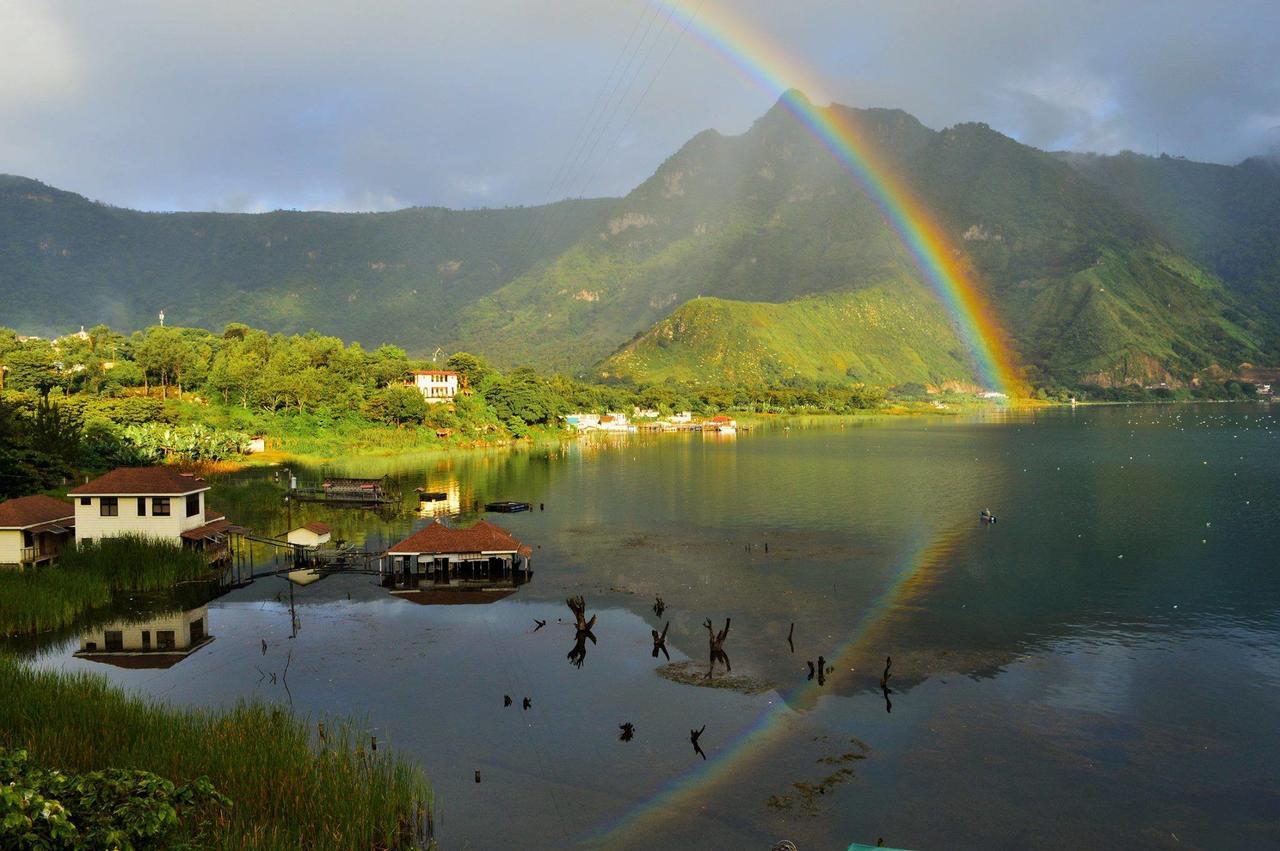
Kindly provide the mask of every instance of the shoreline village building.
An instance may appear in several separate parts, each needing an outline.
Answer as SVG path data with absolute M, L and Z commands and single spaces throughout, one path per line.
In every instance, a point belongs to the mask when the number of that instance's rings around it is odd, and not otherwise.
M 66 546 L 73 540 L 75 517 L 74 507 L 65 501 L 44 495 L 34 495 L 0 502 L 0 568 L 16 567 L 20 569 L 54 561 Z
M 459 373 L 452 371 L 424 370 L 414 370 L 412 374 L 411 384 L 419 390 L 427 403 L 434 404 L 452 401 L 458 393 L 459 387 Z
M 69 491 L 69 495 L 75 502 L 76 542 L 81 542 L 132 534 L 179 542 L 188 547 L 209 553 L 212 561 L 227 554 L 226 536 L 233 526 L 222 514 L 206 507 L 205 497 L 211 486 L 201 478 L 166 467 L 119 468 Z
M 388 548 L 381 561 L 380 570 L 384 584 L 414 590 L 418 585 L 485 584 L 495 580 L 510 584 L 527 579 L 531 572 L 531 548 L 500 527 L 483 520 L 467 528 L 449 528 L 437 520 L 402 541 Z

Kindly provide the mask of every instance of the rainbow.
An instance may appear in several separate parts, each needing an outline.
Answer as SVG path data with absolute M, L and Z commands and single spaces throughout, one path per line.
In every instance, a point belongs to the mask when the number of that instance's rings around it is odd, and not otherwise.
M 610 846 L 652 831 L 661 832 L 663 823 L 671 818 L 672 813 L 700 796 L 707 797 L 718 784 L 740 774 L 751 761 L 765 759 L 771 747 L 785 745 L 789 729 L 787 721 L 795 717 L 796 708 L 812 708 L 821 696 L 821 688 L 816 681 L 806 681 L 790 692 L 775 698 L 734 742 L 714 755 L 713 759 L 674 779 L 642 803 L 596 831 L 588 839 L 589 843 Z M 880 658 L 871 648 L 885 644 L 876 628 L 888 613 L 908 603 L 926 590 L 945 568 L 962 531 L 969 524 L 957 523 L 932 538 L 921 538 L 900 561 L 890 581 L 864 612 L 857 626 L 828 662 L 834 669 L 832 681 L 845 676 L 857 666 Z M 878 673 L 870 669 L 864 675 Z
M 851 111 L 814 106 L 801 90 L 821 91 L 813 75 L 805 73 L 777 46 L 707 0 L 699 4 L 666 0 L 648 0 L 649 4 L 692 32 L 707 46 L 726 59 L 751 82 L 775 97 L 829 150 L 879 208 L 941 300 L 971 352 L 979 379 L 990 389 L 1012 396 L 1023 395 L 1021 372 L 1006 336 L 971 274 L 965 253 L 955 246 L 938 223 L 878 155 L 874 147 L 861 134 Z

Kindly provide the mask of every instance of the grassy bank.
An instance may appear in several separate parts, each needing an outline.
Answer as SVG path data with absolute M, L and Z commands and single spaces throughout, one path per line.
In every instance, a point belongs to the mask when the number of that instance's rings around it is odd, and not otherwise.
M 205 775 L 233 804 L 226 809 L 212 805 L 197 820 L 211 822 L 214 828 L 205 838 L 210 847 L 233 849 L 394 849 L 426 846 L 431 791 L 421 771 L 383 749 L 375 752 L 348 724 L 333 724 L 322 740 L 305 721 L 278 707 L 245 702 L 229 710 L 181 710 L 129 696 L 98 676 L 35 671 L 11 659 L 0 656 L 0 679 L 6 686 L 0 697 L 0 747 L 26 749 L 34 763 L 75 772 L 110 767 L 144 769 L 181 784 Z
M 80 544 L 64 552 L 58 564 L 29 570 L 0 572 L 0 635 L 33 633 L 65 626 L 86 611 L 109 603 L 114 593 L 121 591 L 148 591 L 171 588 L 181 582 L 201 579 L 209 575 L 209 566 L 201 554 L 186 550 L 177 544 L 140 537 L 126 536 Z

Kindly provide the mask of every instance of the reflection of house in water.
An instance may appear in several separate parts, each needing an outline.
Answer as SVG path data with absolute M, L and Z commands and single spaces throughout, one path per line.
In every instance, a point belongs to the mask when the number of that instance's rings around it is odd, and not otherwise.
M 530 578 L 532 549 L 500 527 L 483 520 L 465 529 L 451 528 L 435 521 L 387 550 L 380 562 L 380 573 L 384 585 L 401 590 L 413 590 L 420 587 L 437 588 L 458 588 L 513 587 Z
M 135 622 L 121 621 L 86 630 L 81 637 L 81 649 L 73 655 L 79 658 L 126 668 L 170 668 L 214 639 L 208 632 L 208 619 L 207 606 L 201 606 L 191 610 L 163 613 L 148 620 Z

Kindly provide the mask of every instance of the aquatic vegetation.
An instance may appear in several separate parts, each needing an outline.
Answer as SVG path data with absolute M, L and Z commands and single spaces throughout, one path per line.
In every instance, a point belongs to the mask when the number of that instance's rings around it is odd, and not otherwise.
M 87 610 L 109 604 L 115 591 L 148 591 L 174 587 L 177 583 L 207 578 L 211 569 L 202 554 L 181 548 L 180 544 L 138 536 L 123 536 L 78 544 L 64 552 L 58 564 L 25 571 L 0 571 L 0 635 L 37 632 L 65 626 Z
M 116 765 L 165 777 L 178 787 L 204 779 L 233 803 L 227 808 L 213 795 L 196 795 L 187 805 L 193 814 L 176 828 L 183 837 L 191 841 L 202 822 L 213 826 L 199 839 L 203 847 L 235 849 L 398 849 L 430 846 L 432 792 L 421 771 L 363 738 L 347 721 L 318 726 L 315 738 L 310 723 L 281 707 L 246 701 L 228 710 L 182 710 L 130 696 L 96 675 L 35 671 L 11 659 L 0 657 L 0 677 L 7 685 L 0 699 L 0 747 L 26 750 L 32 763 L 66 772 L 94 772 Z

